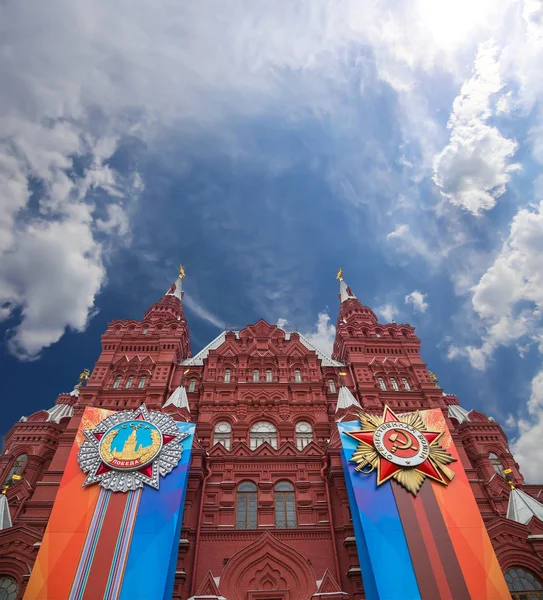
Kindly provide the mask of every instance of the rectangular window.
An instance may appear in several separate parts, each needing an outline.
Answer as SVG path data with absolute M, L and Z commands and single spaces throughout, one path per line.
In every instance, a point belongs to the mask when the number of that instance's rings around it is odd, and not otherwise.
M 275 520 L 277 528 L 288 529 L 297 528 L 297 523 L 295 503 L 295 496 L 293 492 L 281 492 L 276 493 L 275 510 Z
M 146 380 L 146 376 L 141 376 L 138 383 L 138 388 L 140 389 L 144 387 L 145 385 Z
M 257 529 L 257 493 L 239 493 L 237 501 L 236 520 L 236 527 L 239 529 Z

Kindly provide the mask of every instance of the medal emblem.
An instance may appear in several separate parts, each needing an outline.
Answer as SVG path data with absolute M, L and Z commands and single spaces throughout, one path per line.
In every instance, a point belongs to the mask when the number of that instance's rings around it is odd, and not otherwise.
M 444 432 L 428 430 L 418 412 L 398 416 L 386 406 L 382 416 L 360 413 L 361 430 L 345 433 L 356 440 L 359 444 L 350 461 L 357 463 L 355 470 L 367 474 L 377 469 L 377 486 L 393 478 L 415 496 L 427 477 L 446 485 L 454 478 L 454 472 L 446 465 L 456 460 L 438 443 Z
M 182 441 L 189 435 L 180 432 L 175 421 L 171 416 L 155 411 L 148 412 L 144 404 L 138 409 L 119 412 L 111 415 L 98 424 L 95 428 L 83 431 L 86 438 L 81 445 L 78 455 L 78 461 L 82 470 L 88 474 L 83 486 L 98 483 L 107 490 L 124 492 L 141 488 L 145 484 L 158 489 L 160 476 L 166 476 L 178 463 L 182 454 Z

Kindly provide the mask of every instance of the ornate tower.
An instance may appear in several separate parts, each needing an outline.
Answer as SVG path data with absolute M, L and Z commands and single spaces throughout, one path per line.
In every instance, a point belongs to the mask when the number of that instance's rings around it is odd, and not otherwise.
M 359 397 L 363 407 L 369 409 L 379 409 L 386 404 L 399 411 L 414 410 L 418 408 L 430 408 L 443 407 L 442 394 L 420 356 L 420 340 L 414 335 L 414 328 L 407 324 L 399 325 L 395 322 L 385 325 L 379 324 L 375 313 L 368 307 L 362 304 L 346 284 L 341 269 L 338 274 L 340 286 L 340 308 L 336 328 L 336 335 L 332 357 L 348 365 L 348 380 Z
M 149 409 L 161 408 L 169 395 L 171 382 L 176 367 L 181 360 L 191 356 L 189 334 L 182 303 L 183 294 L 182 283 L 185 273 L 182 266 L 178 278 L 161 299 L 147 310 L 142 321 L 128 320 L 115 320 L 108 324 L 108 328 L 102 336 L 102 351 L 96 363 L 91 376 L 81 395 L 80 404 L 98 406 L 112 409 L 135 408 L 144 402 Z
M 29 567 L 34 561 L 85 406 L 90 405 L 117 410 L 137 407 L 144 401 L 149 409 L 160 409 L 169 396 L 171 381 L 180 361 L 190 356 L 189 334 L 182 304 L 184 271 L 182 267 L 178 278 L 161 299 L 148 309 L 142 321 L 132 320 L 116 320 L 110 323 L 102 338 L 102 350 L 91 375 L 86 370 L 72 392 L 59 394 L 53 407 L 22 418 L 6 435 L 0 462 L 0 481 L 7 486 L 6 496 L 14 526 L 0 532 L 0 565 L 6 565 L 8 575 L 16 580 L 22 590 L 28 578 Z M 12 478 L 16 473 L 21 473 L 19 478 Z

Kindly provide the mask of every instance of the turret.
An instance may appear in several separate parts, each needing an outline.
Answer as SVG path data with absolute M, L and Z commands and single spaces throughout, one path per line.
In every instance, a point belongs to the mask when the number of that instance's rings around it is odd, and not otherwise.
M 185 276 L 185 270 L 181 264 L 178 277 L 161 299 L 150 307 L 145 314 L 144 319 L 149 321 L 170 320 L 185 321 L 182 300 L 184 293 L 182 287 L 182 281 Z

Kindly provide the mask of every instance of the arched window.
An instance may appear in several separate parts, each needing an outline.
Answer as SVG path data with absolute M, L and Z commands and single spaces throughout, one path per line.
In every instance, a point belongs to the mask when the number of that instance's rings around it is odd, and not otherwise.
M 114 381 L 112 387 L 115 389 L 119 387 L 121 382 L 121 377 L 119 376 L 117 376 Z
M 231 381 L 231 371 L 230 369 L 226 369 L 224 373 L 224 383 L 230 383 Z
M 303 450 L 309 443 L 313 441 L 313 434 L 311 424 L 303 421 L 299 421 L 296 425 L 295 429 L 296 433 L 296 445 L 299 450 Z
M 383 378 L 381 377 L 379 377 L 378 380 L 379 385 L 381 389 L 381 390 L 386 391 L 387 389 L 386 384 Z
M 4 484 L 11 484 L 11 480 L 13 475 L 20 476 L 23 474 L 28 462 L 28 458 L 27 454 L 21 454 L 17 456 L 13 464 L 4 481 Z M 1 600 L 1 595 L 0 599 Z
M 299 369 L 295 369 L 294 376 L 295 374 L 295 382 L 298 383 L 302 382 L 301 372 Z
M 392 387 L 395 391 L 399 391 L 399 387 L 397 382 L 395 378 L 390 378 L 390 380 Z
M 507 570 L 504 576 L 513 600 L 543 600 L 543 584 L 531 572 L 519 567 L 515 567 Z
M 142 334 L 145 335 L 148 333 L 148 328 L 146 327 L 144 327 L 142 331 Z
M 273 448 L 277 448 L 277 432 L 275 426 L 271 423 L 263 421 L 255 423 L 251 428 L 250 433 L 250 448 L 255 449 L 265 442 L 268 442 Z
M 328 383 L 329 387 L 329 391 L 332 393 L 336 393 L 336 385 L 334 380 L 333 379 L 329 379 Z
M 273 374 L 271 369 L 267 369 L 266 372 L 266 382 L 273 382 Z
M 500 476 L 504 477 L 504 469 L 500 459 L 497 455 L 491 452 L 490 454 L 489 452 L 489 458 L 492 465 L 496 473 L 498 473 Z
M 283 481 L 276 484 L 275 489 L 275 523 L 277 528 L 289 529 L 293 529 L 297 527 L 297 523 L 294 488 L 291 482 Z
M 144 388 L 146 381 L 146 376 L 141 376 L 138 383 L 138 389 Z
M 134 377 L 134 376 L 130 375 L 127 379 L 125 386 L 126 389 L 131 388 L 133 383 Z
M 381 337 L 381 333 L 378 329 L 375 334 L 377 338 L 380 338 Z
M 189 383 L 189 386 L 188 391 L 191 392 L 195 392 L 196 388 L 196 379 L 191 379 Z
M 6 576 L 0 576 L 0 600 L 16 600 L 18 595 L 19 589 L 18 583 L 12 577 Z
M 260 380 L 260 374 L 259 369 L 254 369 L 253 372 L 253 382 L 259 382 Z
M 405 390 L 407 391 L 411 391 L 410 385 L 408 380 L 406 379 L 408 378 L 402 378 L 402 382 Z
M 236 519 L 236 528 L 241 529 L 257 529 L 257 486 L 252 482 L 247 481 L 239 484 L 237 490 Z
M 226 422 L 220 422 L 215 425 L 214 432 L 214 444 L 219 443 L 223 445 L 229 451 L 231 447 L 231 427 L 230 423 Z

